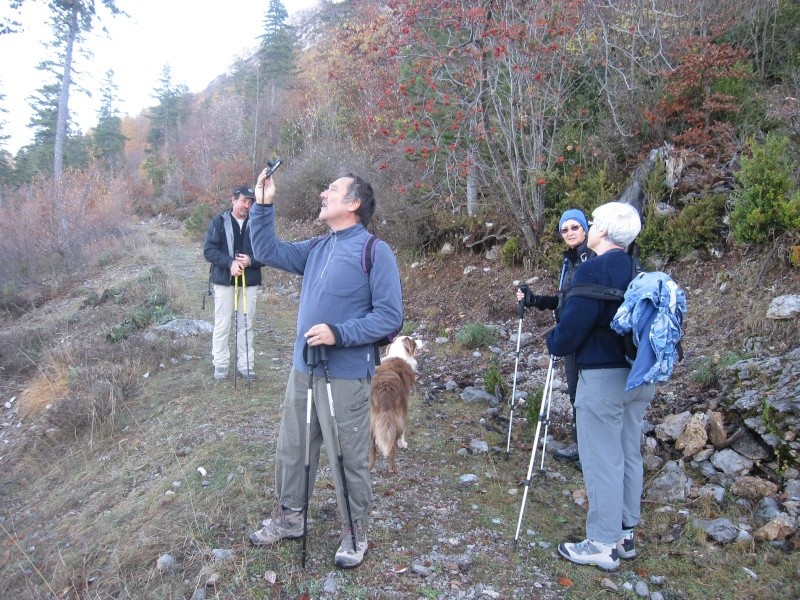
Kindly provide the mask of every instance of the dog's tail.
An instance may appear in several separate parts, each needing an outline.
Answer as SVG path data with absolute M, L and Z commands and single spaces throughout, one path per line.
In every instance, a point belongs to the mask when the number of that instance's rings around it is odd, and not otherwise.
M 373 415 L 371 422 L 371 428 L 376 447 L 384 458 L 388 458 L 397 442 L 399 435 L 397 429 L 395 416 L 388 412 L 384 412 L 377 415 Z
M 398 406 L 398 399 L 402 398 L 403 391 L 400 379 L 394 373 L 373 379 L 371 395 L 371 420 L 370 425 L 372 436 L 378 449 L 384 458 L 388 458 L 399 438 L 404 432 L 404 416 L 397 412 L 402 409 Z

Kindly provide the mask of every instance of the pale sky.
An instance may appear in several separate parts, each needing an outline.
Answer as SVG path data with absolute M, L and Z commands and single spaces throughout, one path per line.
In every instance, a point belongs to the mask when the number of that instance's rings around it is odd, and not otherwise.
M 92 94 L 91 99 L 71 88 L 70 107 L 74 120 L 83 133 L 96 124 L 102 95 L 100 87 L 108 70 L 113 70 L 120 114 L 138 115 L 143 109 L 155 105 L 153 94 L 165 64 L 170 64 L 173 85 L 185 84 L 191 92 L 199 92 L 218 76 L 224 73 L 238 57 L 255 51 L 270 0 L 225 0 L 221 2 L 201 2 L 197 0 L 116 0 L 116 6 L 131 16 L 109 17 L 100 0 L 95 0 L 102 22 L 97 22 L 85 45 L 91 48 L 94 55 L 90 62 L 80 57 L 79 63 L 87 73 L 79 79 Z M 12 15 L 24 26 L 24 32 L 0 35 L 0 93 L 6 95 L 0 106 L 9 112 L 0 115 L 6 123 L 6 131 L 13 137 L 2 147 L 13 154 L 32 139 L 32 131 L 27 127 L 32 114 L 28 100 L 43 83 L 42 74 L 34 67 L 49 55 L 41 43 L 50 33 L 45 0 L 26 0 L 20 14 L 10 12 L 7 0 L 0 0 L 0 16 Z M 317 0 L 282 0 L 290 16 L 297 12 L 316 5 Z M 109 31 L 108 37 L 102 36 L 101 23 Z

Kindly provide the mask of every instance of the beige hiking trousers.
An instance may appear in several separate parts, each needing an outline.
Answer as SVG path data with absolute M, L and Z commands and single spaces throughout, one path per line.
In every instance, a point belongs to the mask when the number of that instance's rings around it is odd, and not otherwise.
M 228 367 L 230 362 L 229 336 L 234 309 L 234 286 L 227 286 L 214 284 L 214 325 L 212 341 L 212 350 L 213 366 L 218 367 Z M 238 289 L 238 326 L 237 339 L 238 347 L 236 352 L 237 362 L 236 368 L 241 372 L 249 370 L 254 371 L 253 325 L 256 309 L 257 290 L 258 286 L 246 286 L 246 306 L 247 310 L 246 321 L 244 314 L 245 303 L 241 285 Z

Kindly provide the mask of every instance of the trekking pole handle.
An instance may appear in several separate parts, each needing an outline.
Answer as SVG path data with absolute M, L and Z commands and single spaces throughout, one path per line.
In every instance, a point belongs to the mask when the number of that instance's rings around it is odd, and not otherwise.
M 309 346 L 311 345 L 306 344 L 304 348 L 304 354 L 306 365 L 311 370 L 319 364 L 319 347 Z
M 327 353 L 325 344 L 317 347 L 319 350 L 320 362 L 325 363 L 329 362 L 328 361 Z
M 525 304 L 525 298 L 519 300 L 519 317 L 521 320 L 524 316 Z M 526 296 L 527 296 L 529 289 L 527 285 L 521 284 L 518 289 Z

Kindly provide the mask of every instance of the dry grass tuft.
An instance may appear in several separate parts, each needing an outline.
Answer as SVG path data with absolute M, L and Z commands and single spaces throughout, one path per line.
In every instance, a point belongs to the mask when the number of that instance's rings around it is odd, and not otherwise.
M 67 370 L 62 366 L 53 364 L 49 373 L 42 371 L 22 393 L 20 398 L 19 415 L 24 419 L 39 416 L 46 410 L 67 397 L 69 390 Z

